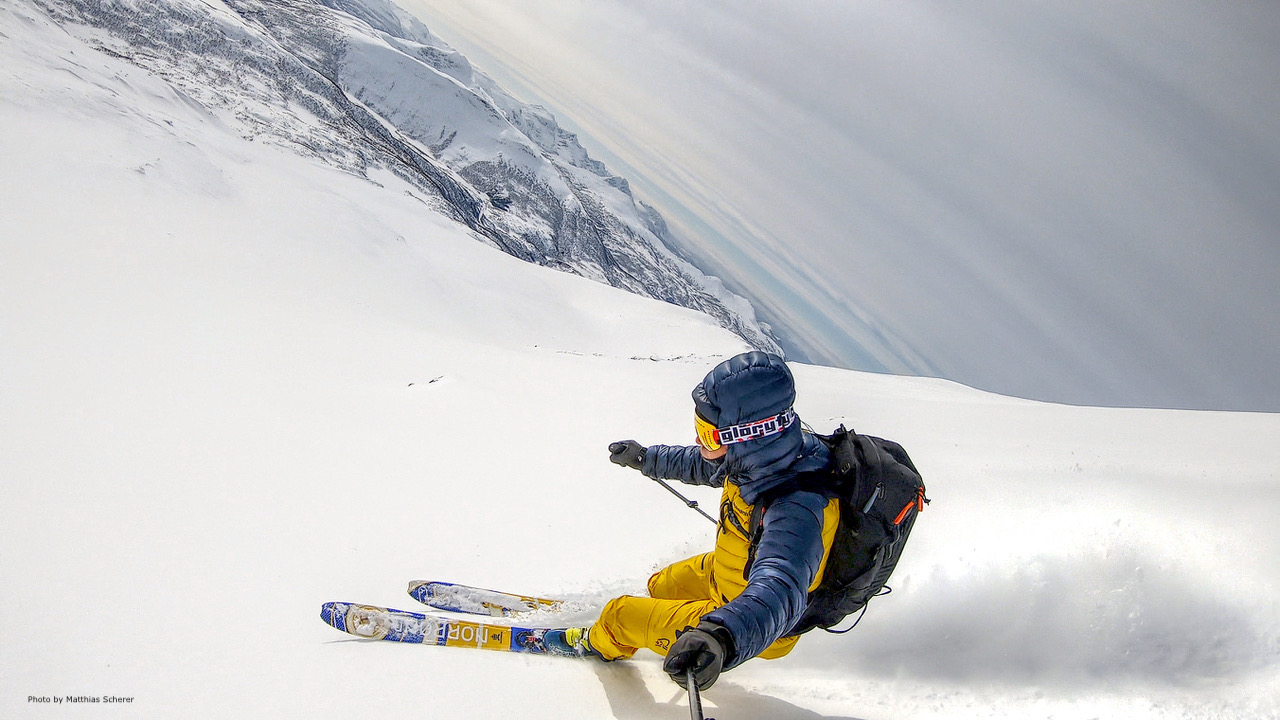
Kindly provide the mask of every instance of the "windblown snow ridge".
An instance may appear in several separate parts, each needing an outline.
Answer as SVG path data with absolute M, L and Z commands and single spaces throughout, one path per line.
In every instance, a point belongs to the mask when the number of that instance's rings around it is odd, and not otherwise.
M 122 57 L 158 75 L 249 139 L 276 144 L 364 177 L 373 169 L 386 168 L 415 185 L 432 208 L 466 224 L 485 242 L 523 260 L 568 271 L 639 294 L 706 313 L 754 347 L 781 353 L 781 348 L 746 300 L 729 292 L 669 249 L 673 241 L 659 213 L 633 197 L 627 182 L 590 157 L 574 135 L 560 127 L 546 109 L 517 101 L 409 14 L 385 0 L 33 0 L 45 12 L 103 52 Z

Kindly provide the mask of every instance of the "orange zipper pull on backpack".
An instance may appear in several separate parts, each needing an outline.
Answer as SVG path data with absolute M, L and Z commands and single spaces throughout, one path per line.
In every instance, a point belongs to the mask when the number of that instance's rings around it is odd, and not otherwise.
M 918 489 L 916 497 L 907 504 L 900 512 L 895 519 L 893 525 L 899 525 L 904 521 L 908 513 L 914 508 L 919 512 L 923 512 L 925 501 L 923 489 Z

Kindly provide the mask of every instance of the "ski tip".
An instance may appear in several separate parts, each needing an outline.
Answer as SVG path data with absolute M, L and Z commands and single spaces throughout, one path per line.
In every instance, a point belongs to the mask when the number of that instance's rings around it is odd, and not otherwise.
M 438 581 L 430 580 L 413 580 L 408 583 L 407 591 L 409 595 L 423 602 L 427 602 L 430 598 L 434 597 L 439 587 L 446 584 Z
M 321 619 L 330 626 L 342 631 L 346 631 L 345 624 L 345 617 L 347 609 L 347 603 L 327 602 L 322 605 L 321 612 Z

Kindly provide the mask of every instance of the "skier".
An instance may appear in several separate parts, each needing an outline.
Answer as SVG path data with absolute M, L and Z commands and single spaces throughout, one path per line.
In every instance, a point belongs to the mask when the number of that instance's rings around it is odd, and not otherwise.
M 689 668 L 699 689 L 710 687 L 722 672 L 755 657 L 775 659 L 791 652 L 799 636 L 785 636 L 805 610 L 808 593 L 819 586 L 839 519 L 838 500 L 794 486 L 797 474 L 824 470 L 830 457 L 826 445 L 803 430 L 793 408 L 795 389 L 792 374 L 780 356 L 750 351 L 718 364 L 693 391 L 697 446 L 643 446 L 631 439 L 609 445 L 611 462 L 639 470 L 650 478 L 678 480 L 689 484 L 723 487 L 714 549 L 657 571 L 647 582 L 648 597 L 622 596 L 610 601 L 590 628 L 572 628 L 547 637 L 564 651 L 611 660 L 628 658 L 644 646 L 665 657 L 664 670 L 684 688 Z

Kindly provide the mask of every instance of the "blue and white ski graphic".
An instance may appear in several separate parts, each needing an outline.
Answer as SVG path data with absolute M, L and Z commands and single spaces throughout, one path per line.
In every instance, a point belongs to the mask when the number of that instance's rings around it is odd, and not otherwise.
M 469 614 L 508 617 L 538 611 L 556 611 L 561 609 L 564 603 L 560 600 L 500 592 L 462 584 L 437 581 L 411 581 L 407 591 L 414 599 L 436 609 Z
M 329 625 L 348 634 L 367 639 L 441 646 L 474 648 L 508 652 L 575 656 L 576 653 L 558 651 L 544 642 L 545 633 L 557 631 L 552 628 L 517 627 L 480 621 L 472 621 L 347 602 L 327 602 L 322 605 L 321 617 Z

